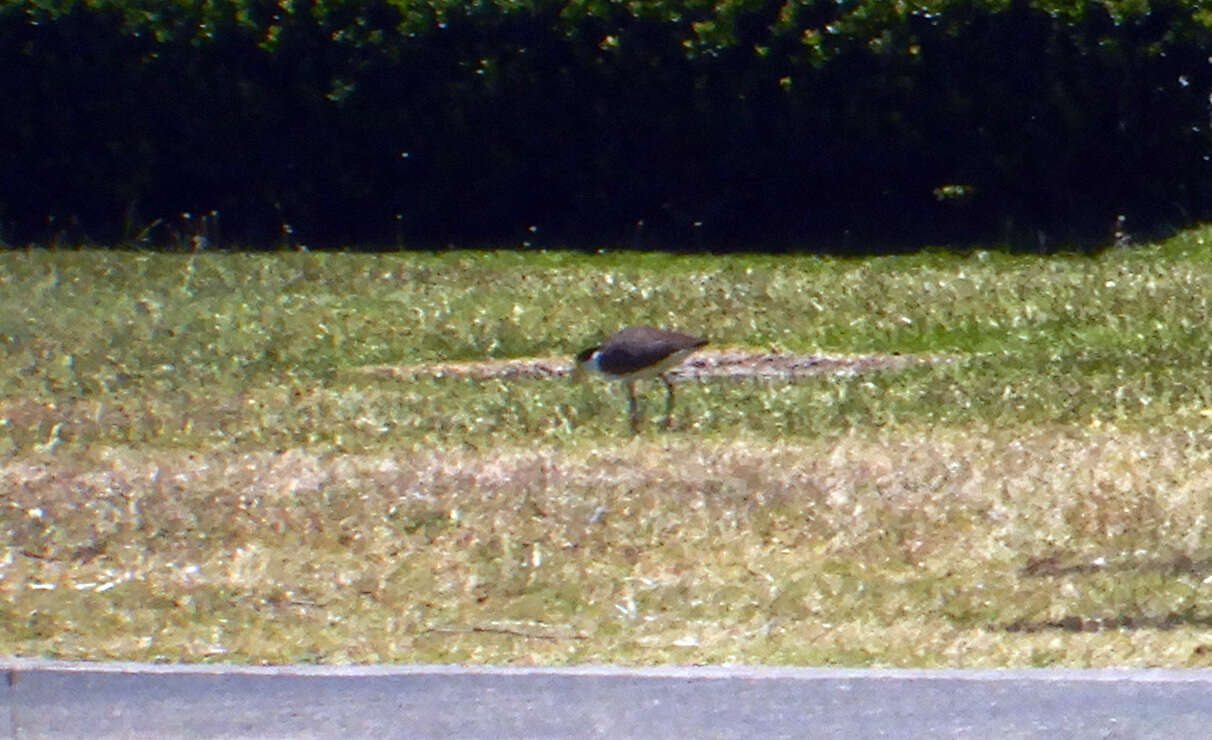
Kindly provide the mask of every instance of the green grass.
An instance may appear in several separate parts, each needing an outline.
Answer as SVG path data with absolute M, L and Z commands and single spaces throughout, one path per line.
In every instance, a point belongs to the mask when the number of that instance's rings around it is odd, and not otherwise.
M 18 655 L 196 661 L 742 662 L 903 666 L 1212 665 L 1212 522 L 1212 324 L 1212 229 L 1196 229 L 1163 244 L 1088 256 L 1031 257 L 985 252 L 869 258 L 457 252 L 438 254 L 171 254 L 37 250 L 0 253 L 0 652 Z M 650 425 L 632 438 L 618 389 L 552 379 L 388 378 L 366 367 L 567 355 L 620 326 L 639 322 L 703 332 L 716 345 L 799 353 L 901 353 L 940 358 L 901 369 L 783 380 L 710 380 L 681 384 L 673 432 L 658 429 L 663 393 L 643 387 Z

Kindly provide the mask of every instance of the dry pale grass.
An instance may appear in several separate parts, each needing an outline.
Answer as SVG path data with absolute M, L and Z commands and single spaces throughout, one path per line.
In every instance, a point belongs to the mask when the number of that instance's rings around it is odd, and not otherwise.
M 824 374 L 856 373 L 865 371 L 903 368 L 913 364 L 945 361 L 946 357 L 892 354 L 836 355 L 805 353 L 761 352 L 742 348 L 700 349 L 679 365 L 665 373 L 672 379 L 772 379 L 793 381 Z M 572 359 L 564 357 L 547 357 L 469 362 L 420 363 L 403 365 L 378 365 L 359 368 L 358 373 L 381 379 L 409 379 L 421 377 L 454 377 L 482 379 L 550 378 L 570 375 L 573 367 Z
M 992 429 L 861 432 L 808 442 L 633 440 L 598 446 L 434 450 L 360 455 L 318 454 L 301 449 L 192 452 L 109 447 L 66 459 L 47 454 L 11 457 L 0 466 L 0 484 L 7 493 L 0 516 L 0 651 L 8 654 L 151 660 L 284 662 L 469 661 L 512 663 L 624 662 L 727 662 L 928 666 L 1212 664 L 1212 530 L 1212 443 L 1200 435 L 1057 427 L 1020 436 Z

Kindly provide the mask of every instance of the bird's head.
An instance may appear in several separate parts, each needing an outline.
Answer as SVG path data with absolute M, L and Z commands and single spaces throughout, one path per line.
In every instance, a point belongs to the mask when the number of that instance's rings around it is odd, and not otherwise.
M 574 383 L 578 383 L 584 380 L 586 373 L 594 369 L 593 363 L 595 354 L 598 350 L 600 346 L 592 346 L 578 353 L 575 357 L 571 377 Z

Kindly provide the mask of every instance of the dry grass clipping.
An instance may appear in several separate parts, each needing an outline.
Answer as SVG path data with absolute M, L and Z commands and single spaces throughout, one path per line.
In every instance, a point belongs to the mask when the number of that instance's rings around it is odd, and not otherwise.
M 918 363 L 943 361 L 944 357 L 881 354 L 847 355 L 804 354 L 761 352 L 738 348 L 699 350 L 679 365 L 666 373 L 672 379 L 734 378 L 794 379 L 828 373 L 852 373 L 870 370 L 895 369 Z M 482 379 L 563 377 L 571 374 L 572 362 L 566 357 L 545 357 L 471 362 L 424 363 L 405 365 L 379 365 L 360 368 L 361 372 L 376 378 L 463 377 Z

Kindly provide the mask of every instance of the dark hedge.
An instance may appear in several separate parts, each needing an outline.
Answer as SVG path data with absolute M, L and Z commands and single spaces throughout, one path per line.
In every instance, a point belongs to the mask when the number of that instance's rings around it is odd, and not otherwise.
M 686 248 L 810 245 L 842 251 L 933 243 L 1009 242 L 1043 249 L 1112 240 L 1117 231 L 1152 233 L 1209 218 L 1212 181 L 1209 96 L 1212 91 L 1212 4 L 1171 0 L 942 0 L 911 2 L 860 0 L 629 0 L 404 0 L 367 2 L 63 0 L 0 3 L 0 167 L 0 238 L 10 244 L 49 240 L 197 247 L 200 237 L 228 245 L 611 244 Z

